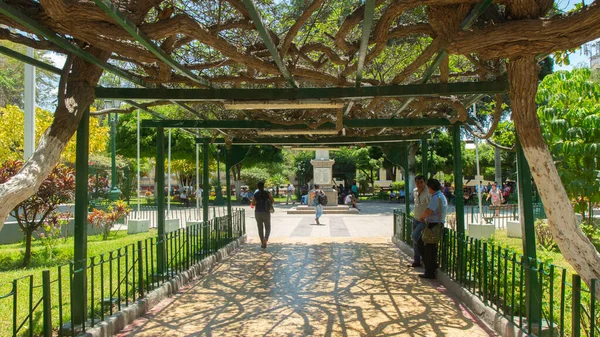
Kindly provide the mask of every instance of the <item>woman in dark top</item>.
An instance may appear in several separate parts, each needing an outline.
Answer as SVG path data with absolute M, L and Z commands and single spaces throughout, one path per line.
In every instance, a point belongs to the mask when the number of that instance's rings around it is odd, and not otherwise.
M 261 248 L 266 249 L 271 229 L 270 208 L 268 201 L 270 201 L 271 206 L 275 201 L 269 192 L 264 190 L 264 182 L 261 181 L 257 183 L 258 191 L 255 193 L 251 202 L 251 206 L 255 208 L 255 218 L 257 222 L 258 230 L 261 241 Z

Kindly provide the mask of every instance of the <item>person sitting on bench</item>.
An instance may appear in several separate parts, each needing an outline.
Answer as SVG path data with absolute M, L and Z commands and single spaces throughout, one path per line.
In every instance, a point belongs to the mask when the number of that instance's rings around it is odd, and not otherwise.
M 243 188 L 240 195 L 241 197 L 241 203 L 244 204 L 249 204 L 251 199 L 249 198 L 249 194 L 246 188 Z
M 351 206 L 359 211 L 361 210 L 357 208 L 356 199 L 353 194 L 350 194 L 346 196 L 344 202 L 346 205 Z

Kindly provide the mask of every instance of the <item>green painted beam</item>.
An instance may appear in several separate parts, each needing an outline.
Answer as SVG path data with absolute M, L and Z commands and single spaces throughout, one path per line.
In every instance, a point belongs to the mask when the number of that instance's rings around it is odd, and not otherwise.
M 293 78 L 291 73 L 287 69 L 280 56 L 276 46 L 263 22 L 260 14 L 258 10 L 255 5 L 253 0 L 242 0 L 249 13 L 251 18 L 255 25 L 260 35 L 271 55 L 274 61 L 282 74 L 291 85 L 292 87 L 297 88 L 298 86 Z
M 68 52 L 86 61 L 127 80 L 135 84 L 146 87 L 150 87 L 142 78 L 127 72 L 103 61 L 85 51 L 77 46 L 72 42 L 60 36 L 54 32 L 41 25 L 37 22 L 26 16 L 16 9 L 10 6 L 3 1 L 0 1 L 0 13 L 4 15 L 27 28 L 36 34 L 42 36 L 51 42 Z
M 146 127 L 189 128 L 216 129 L 270 129 L 293 130 L 312 130 L 306 125 L 301 124 L 293 125 L 282 125 L 262 120 L 172 120 L 162 119 L 160 120 L 141 120 L 141 126 Z M 443 118 L 406 118 L 404 119 L 366 119 L 344 120 L 343 125 L 347 128 L 374 128 L 387 127 L 391 128 L 412 127 L 425 127 L 450 126 L 452 122 Z M 335 123 L 329 122 L 322 125 L 313 130 L 327 130 L 335 128 Z
M 0 53 L 1 53 L 14 59 L 18 60 L 36 67 L 40 69 L 48 71 L 52 73 L 60 75 L 62 74 L 62 70 L 58 68 L 20 53 L 6 47 L 0 45 Z
M 311 139 L 304 137 L 262 137 L 249 140 L 233 140 L 232 145 L 306 145 L 310 146 L 321 145 L 338 145 L 343 146 L 361 144 L 382 143 L 390 143 L 412 141 L 416 141 L 426 136 L 422 134 L 416 134 L 418 135 L 404 137 L 395 135 L 389 136 L 355 137 L 329 137 L 317 139 Z M 202 138 L 196 138 L 197 143 L 211 142 L 215 144 L 225 144 L 225 139 L 221 138 L 212 139 Z
M 184 76 L 204 86 L 211 87 L 211 85 L 209 81 L 196 75 L 190 70 L 186 68 L 167 54 L 158 46 L 132 22 L 115 7 L 112 2 L 105 0 L 94 0 L 94 2 L 112 18 L 118 24 L 123 28 L 142 45 L 166 64 L 173 69 L 179 72 Z
M 359 56 L 357 66 L 356 83 L 356 87 L 360 87 L 361 85 L 363 70 L 367 52 L 369 39 L 373 20 L 375 5 L 375 0 L 365 0 L 365 7 L 364 18 L 362 24 L 362 34 L 360 46 L 359 51 Z
M 151 89 L 137 88 L 109 88 L 97 87 L 95 93 L 97 99 L 148 100 L 162 99 L 176 101 L 225 101 L 229 100 L 240 101 L 275 100 L 304 100 L 327 99 L 337 100 L 346 99 L 365 99 L 377 97 L 432 97 L 444 95 L 491 94 L 508 92 L 508 83 L 504 81 L 495 81 L 491 82 L 466 82 L 418 84 L 383 86 L 362 87 L 358 88 L 354 87 L 302 88 L 297 89 L 283 88 L 243 89 L 232 88 L 224 89 L 178 89 L 156 88 Z

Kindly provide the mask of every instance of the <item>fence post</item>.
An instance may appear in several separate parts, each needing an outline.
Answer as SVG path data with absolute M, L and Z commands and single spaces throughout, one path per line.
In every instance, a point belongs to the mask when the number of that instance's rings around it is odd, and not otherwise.
M 488 305 L 488 277 L 487 279 L 488 273 L 488 266 L 487 247 L 487 243 L 483 242 L 482 252 L 483 268 L 483 300 L 484 305 Z
M 581 337 L 581 330 L 580 326 L 581 318 L 581 279 L 579 275 L 573 273 L 572 278 L 572 337 Z
M 397 209 L 394 209 L 393 212 L 393 236 L 396 237 L 397 231 Z
M 138 281 L 139 297 L 142 298 L 144 297 L 144 284 L 143 255 L 142 242 L 141 240 L 137 242 L 138 265 Z
M 51 286 L 50 277 L 50 271 L 45 269 L 42 273 L 43 311 L 43 337 L 52 337 L 52 319 L 51 293 L 50 284 Z M 16 308 L 13 309 L 16 310 Z

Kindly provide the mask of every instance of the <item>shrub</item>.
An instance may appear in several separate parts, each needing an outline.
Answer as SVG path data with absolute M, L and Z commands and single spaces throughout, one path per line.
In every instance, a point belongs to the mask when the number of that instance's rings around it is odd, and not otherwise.
M 584 222 L 580 224 L 581 229 L 586 237 L 591 241 L 595 240 L 594 239 L 597 235 L 598 229 L 596 225 L 595 225 L 593 221 L 584 221 Z
M 537 219 L 534 224 L 536 236 L 536 240 L 539 246 L 546 250 L 551 251 L 555 251 L 558 247 L 552 236 L 548 223 L 541 219 Z
M 394 191 L 398 191 L 403 190 L 405 186 L 405 182 L 403 181 L 396 181 L 392 183 L 392 188 Z
M 62 232 L 62 227 L 67 225 L 69 220 L 73 215 L 70 213 L 64 213 L 54 212 L 45 220 L 42 226 L 43 232 L 38 231 L 39 239 L 45 249 L 47 257 L 49 260 L 53 259 L 53 253 L 55 248 L 58 244 L 60 240 L 66 241 L 66 237 L 61 238 Z
M 88 221 L 95 227 L 101 230 L 103 236 L 103 240 L 107 240 L 110 234 L 111 229 L 118 220 L 120 218 L 128 214 L 130 210 L 129 206 L 123 201 L 119 200 L 109 207 L 107 211 L 99 210 L 94 208 L 92 212 L 88 217 Z

